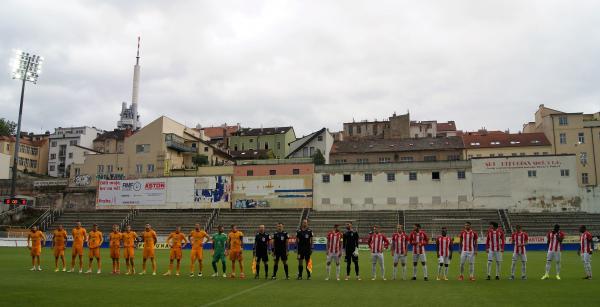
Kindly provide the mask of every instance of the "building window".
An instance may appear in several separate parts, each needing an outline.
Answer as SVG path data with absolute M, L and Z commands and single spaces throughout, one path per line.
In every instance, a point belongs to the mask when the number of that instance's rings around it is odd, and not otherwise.
M 567 144 L 567 140 L 566 133 L 560 133 L 559 136 L 559 143 L 562 144 Z
M 561 177 L 569 177 L 570 175 L 570 170 L 568 169 L 561 169 L 560 171 Z
M 414 161 L 414 157 L 410 156 L 406 156 L 404 157 L 400 157 L 400 161 L 403 162 L 412 162 Z
M 323 141 L 323 137 L 324 136 L 320 135 L 317 137 L 317 141 Z
M 391 161 L 390 157 L 379 157 L 378 161 L 380 162 L 378 163 L 390 163 Z
M 50 154 L 50 160 L 52 160 L 56 159 L 56 154 Z
M 209 147 L 204 147 L 204 152 L 208 152 L 209 151 Z
M 314 154 L 315 148 L 314 147 L 310 147 L 309 153 L 311 158 Z
M 460 155 L 458 154 L 450 154 L 452 155 L 448 155 L 447 158 L 448 161 L 456 161 L 460 160 Z
M 335 164 L 345 164 L 347 162 L 346 159 L 336 159 L 335 162 Z
M 322 177 L 322 182 L 325 183 L 329 183 L 330 181 L 330 175 L 328 174 L 323 174 Z
M 580 132 L 579 134 L 578 132 L 578 141 L 580 144 L 584 144 L 585 142 L 585 138 L 584 133 Z
M 352 135 L 353 133 L 353 126 L 350 125 L 349 128 L 349 135 Z
M 539 155 L 539 152 L 535 152 L 533 153 L 535 156 Z
M 533 178 L 535 178 L 537 175 L 537 171 L 535 170 L 528 170 L 528 177 Z
M 395 181 L 395 173 L 388 173 L 386 174 L 387 180 L 388 182 L 392 182 Z
M 352 203 L 351 198 L 343 198 L 343 204 L 350 205 Z
M 300 174 L 300 170 L 298 169 L 293 169 L 292 172 L 293 175 L 299 175 Z
M 57 142 L 56 141 L 52 141 L 51 143 L 51 147 L 57 147 Z
M 281 142 L 277 142 L 276 145 L 277 150 L 280 150 L 281 148 Z
M 304 157 L 308 157 L 309 151 L 310 150 L 306 147 L 304 147 L 302 151 L 302 156 Z
M 155 168 L 154 164 L 148 164 L 147 167 L 147 173 L 151 173 L 154 172 Z
M 113 165 L 107 165 L 107 171 L 108 173 L 112 173 L 113 171 Z
M 440 177 L 440 173 L 439 171 L 436 171 L 432 172 L 432 180 L 438 180 L 442 179 Z
M 564 125 L 568 125 L 568 117 L 566 116 L 560 116 L 559 119 L 559 125 L 564 126 Z
M 324 205 L 329 205 L 330 203 L 330 199 L 328 198 L 322 198 L 321 204 L 322 203 Z
M 416 181 L 417 179 L 417 172 L 409 172 L 409 181 Z
M 360 164 L 364 164 L 368 163 L 368 159 L 363 158 L 359 158 L 358 160 L 357 158 L 357 163 Z
M 374 202 L 372 197 L 369 197 L 365 198 L 365 204 L 373 204 Z
M 136 153 L 148 153 L 150 150 L 150 144 L 140 144 L 136 145 Z
M 580 155 L 580 160 L 581 164 L 585 166 L 587 163 L 587 152 L 581 152 Z
M 466 172 L 463 170 L 458 170 L 457 173 L 457 179 L 461 180 L 462 179 L 466 179 Z
M 418 198 L 419 197 L 411 196 L 413 197 L 409 197 L 409 205 L 417 205 L 419 201 Z
M 275 171 L 277 170 L 269 170 L 269 175 L 271 176 L 275 176 L 277 172 Z
M 432 155 L 427 155 L 429 156 L 424 156 L 424 161 L 430 162 L 438 160 L 436 158 L 436 156 Z
M 432 204 L 436 205 L 440 205 L 441 203 L 441 197 L 439 196 L 433 196 L 432 199 Z
M 390 205 L 396 205 L 396 198 L 394 197 L 388 197 L 387 200 L 387 204 Z
M 55 167 L 56 166 L 52 165 L 50 166 L 49 167 L 50 172 L 51 171 L 55 171 Z
M 346 182 L 351 182 L 351 175 L 349 174 L 344 174 L 343 177 L 343 181 Z
M 373 178 L 372 173 L 365 173 L 364 176 L 364 181 L 367 182 L 372 182 L 373 180 Z
M 254 141 L 254 139 L 249 139 L 249 143 L 253 143 Z
M 69 145 L 72 146 L 78 145 L 77 144 L 77 140 L 71 140 L 70 142 L 69 140 Z
M 588 173 L 582 173 L 581 176 L 582 180 L 582 184 L 589 184 L 589 178 Z
M 246 175 L 247 176 L 253 176 L 253 170 L 247 170 Z
M 458 200 L 459 204 L 461 202 L 467 202 L 467 200 L 468 200 L 466 195 L 460 195 L 458 196 Z
M 75 175 L 78 176 L 80 175 L 80 168 L 75 168 Z
M 141 164 L 136 164 L 136 172 L 137 174 L 141 174 L 143 170 L 143 165 Z
M 72 153 L 68 153 L 68 158 L 71 159 L 73 158 L 73 153 L 71 152 Z
M 104 173 L 104 165 L 98 165 L 97 168 L 97 173 Z
M 361 126 L 357 126 L 356 129 L 357 134 L 361 134 Z

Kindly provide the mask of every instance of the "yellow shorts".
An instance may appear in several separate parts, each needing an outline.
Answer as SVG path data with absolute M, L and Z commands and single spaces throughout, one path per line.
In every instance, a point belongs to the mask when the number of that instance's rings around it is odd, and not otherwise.
M 134 258 L 134 247 L 125 247 L 124 250 L 124 258 L 127 259 Z
M 88 255 L 89 258 L 100 258 L 100 248 L 98 247 L 94 247 L 96 248 L 89 248 Z
M 192 249 L 191 252 L 191 260 L 194 261 L 198 259 L 198 260 L 202 260 L 203 258 L 203 249 L 199 248 L 200 249 Z
M 236 250 L 234 251 L 230 251 L 229 253 L 229 257 L 231 261 L 234 261 L 239 260 L 239 261 L 243 260 L 242 253 L 242 251 L 240 250 Z
M 155 253 L 154 248 L 144 248 L 143 251 L 143 257 L 144 259 L 149 258 L 153 258 L 155 257 Z
M 83 246 L 73 246 L 72 249 L 72 256 L 83 256 Z
M 61 246 L 55 246 L 53 250 L 54 254 L 55 257 L 64 256 L 65 246 L 63 245 Z
M 120 257 L 120 248 L 118 247 L 110 247 L 110 255 L 111 259 L 119 259 Z
M 181 260 L 182 256 L 182 250 L 177 248 L 171 248 L 170 251 L 170 260 Z
M 41 247 L 32 247 L 30 251 L 31 256 L 40 256 L 41 254 Z

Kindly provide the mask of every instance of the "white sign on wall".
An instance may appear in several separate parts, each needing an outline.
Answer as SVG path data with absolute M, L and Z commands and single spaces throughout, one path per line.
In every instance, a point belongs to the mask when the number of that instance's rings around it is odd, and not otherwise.
M 164 205 L 166 201 L 166 180 L 162 178 L 154 179 L 122 180 L 103 180 L 99 181 L 97 200 L 97 206 L 124 205 Z

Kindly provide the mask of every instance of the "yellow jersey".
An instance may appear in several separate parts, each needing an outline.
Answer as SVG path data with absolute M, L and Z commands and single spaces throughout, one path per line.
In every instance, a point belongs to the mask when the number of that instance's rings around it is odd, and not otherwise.
M 83 244 L 85 240 L 87 233 L 85 229 L 86 228 L 81 227 L 79 228 L 75 228 L 72 230 L 73 242 L 73 246 L 79 247 L 83 247 Z
M 240 230 L 235 232 L 231 232 L 228 234 L 228 238 L 230 243 L 230 250 L 237 251 L 241 251 L 242 247 L 242 240 L 243 234 Z
M 120 232 L 114 232 L 114 231 L 110 233 L 109 238 L 109 246 L 112 247 L 120 247 L 120 241 L 121 241 L 123 236 L 122 235 Z
M 134 247 L 135 245 L 136 238 L 138 237 L 137 233 L 133 232 L 125 232 L 121 234 L 122 236 L 123 243 L 124 247 Z
M 57 246 L 65 246 L 67 239 L 67 234 L 66 230 L 60 230 L 56 229 L 53 233 L 53 237 L 54 245 Z
M 96 248 L 100 247 L 102 241 L 103 235 L 102 237 L 102 232 L 93 230 L 89 232 L 88 237 L 88 244 L 89 248 Z
M 193 230 L 190 234 L 189 236 L 191 237 L 192 249 L 201 249 L 203 248 L 204 238 L 208 238 L 208 234 L 203 230 L 198 230 L 200 231 Z
M 156 232 L 153 230 L 147 231 L 145 230 L 143 234 L 144 246 L 144 248 L 149 248 L 154 249 L 156 241 Z

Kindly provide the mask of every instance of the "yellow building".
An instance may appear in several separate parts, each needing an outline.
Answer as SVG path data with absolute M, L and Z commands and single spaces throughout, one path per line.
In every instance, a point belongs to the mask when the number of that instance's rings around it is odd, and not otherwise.
M 464 158 L 467 159 L 485 157 L 522 156 L 526 156 L 549 155 L 554 153 L 550 142 L 543 133 L 519 133 L 513 134 L 502 132 L 489 132 L 481 131 L 479 132 L 468 132 L 463 134 L 462 137 L 464 144 Z
M 523 132 L 543 132 L 552 144 L 553 151 L 557 154 L 575 154 L 577 157 L 578 184 L 582 186 L 598 186 L 598 178 L 600 171 L 600 111 L 592 114 L 576 113 L 568 113 L 548 108 L 541 104 L 535 114 L 535 122 L 530 122 L 523 125 Z
M 202 139 L 200 133 L 196 130 L 185 126 L 163 115 L 133 134 L 124 138 L 122 142 L 122 151 L 118 150 L 118 143 L 106 145 L 106 140 L 98 140 L 94 146 L 98 153 L 89 152 L 85 157 L 85 161 L 81 164 L 74 164 L 71 179 L 72 184 L 82 186 L 95 186 L 98 179 L 127 179 L 170 176 L 172 170 L 195 169 L 193 157 L 198 154 L 206 155 L 210 164 L 221 165 L 228 161 L 227 155 L 209 145 L 207 141 Z M 104 142 L 103 153 L 99 149 L 98 142 Z
M 22 172 L 28 172 L 43 175 L 47 175 L 48 163 L 48 153 L 49 149 L 48 142 L 48 136 L 44 135 L 22 134 L 19 143 L 19 152 L 17 169 Z M 0 136 L 0 152 L 10 156 L 10 164 L 12 169 L 12 162 L 14 151 L 15 141 L 15 137 Z

